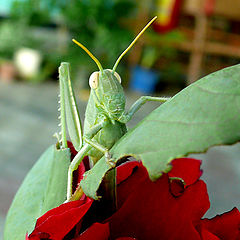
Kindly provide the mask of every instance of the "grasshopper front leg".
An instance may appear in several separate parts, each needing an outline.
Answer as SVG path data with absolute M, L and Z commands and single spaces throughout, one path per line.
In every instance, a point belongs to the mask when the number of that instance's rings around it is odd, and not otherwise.
M 163 103 L 170 99 L 171 98 L 159 97 L 145 96 L 141 96 L 131 107 L 128 113 L 123 113 L 121 117 L 118 120 L 119 122 L 124 123 L 126 124 L 129 120 L 130 121 L 134 114 L 147 102 L 151 101 L 155 101 Z

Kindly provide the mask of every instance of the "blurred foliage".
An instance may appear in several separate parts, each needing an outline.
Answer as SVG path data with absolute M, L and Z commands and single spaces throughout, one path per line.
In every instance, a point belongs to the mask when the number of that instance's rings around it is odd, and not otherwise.
M 50 6 L 47 8 L 42 5 L 40 0 L 31 0 L 21 1 L 17 0 L 12 3 L 9 19 L 1 22 L 0 27 L 0 41 L 1 39 L 0 47 L 0 51 L 4 51 L 8 52 L 8 56 L 12 56 L 13 53 L 20 47 L 28 47 L 37 49 L 42 46 L 41 39 L 38 39 L 32 32 L 33 26 L 44 26 L 51 23 L 51 10 Z
M 14 21 L 18 21 L 23 23 L 29 26 L 39 26 L 48 25 L 51 21 L 51 17 L 52 11 L 54 8 L 54 4 L 55 4 L 52 0 L 48 1 L 32 0 L 25 0 L 23 1 L 15 0 L 12 5 L 11 10 L 11 19 Z
M 46 50 L 46 37 L 41 37 L 41 33 L 36 35 L 36 28 L 48 26 L 52 21 L 51 11 L 54 4 L 50 5 L 45 4 L 49 1 L 44 2 L 39 0 L 31 0 L 19 1 L 15 0 L 11 5 L 10 14 L 6 20 L 0 22 L 0 52 L 1 58 L 6 59 L 13 59 L 15 53 L 18 49 L 23 47 L 32 48 L 38 50 L 44 58 L 44 61 L 42 65 L 42 70 L 38 76 L 31 80 L 36 81 L 42 81 L 49 77 L 53 72 L 56 68 L 56 64 L 55 60 L 57 57 L 57 52 L 53 50 L 50 55 Z
M 26 31 L 22 31 L 21 27 L 22 28 L 21 24 L 14 22 L 8 20 L 8 21 L 1 22 L 0 27 L 0 54 L 1 58 L 7 59 L 11 59 L 13 57 L 13 53 L 16 51 L 19 46 L 23 45 L 23 44 L 25 40 L 26 36 L 24 33 Z
M 127 27 L 128 20 L 134 18 L 137 13 L 137 5 L 135 0 L 47 0 L 43 1 L 39 0 L 15 0 L 11 7 L 11 12 L 9 18 L 0 23 L 0 54 L 2 58 L 11 59 L 18 48 L 23 47 L 27 47 L 39 50 L 43 58 L 41 73 L 37 77 L 34 81 L 41 81 L 50 78 L 57 79 L 57 69 L 61 61 L 67 61 L 71 63 L 73 79 L 81 79 L 80 84 L 82 86 L 87 85 L 87 79 L 90 73 L 97 70 L 95 63 L 86 53 L 71 41 L 73 37 L 87 47 L 99 60 L 104 68 L 112 68 L 117 58 L 126 47 L 127 47 L 134 37 L 133 31 Z M 150 46 L 145 46 L 143 50 L 140 65 L 146 68 L 156 68 L 161 70 L 162 76 L 175 77 L 182 68 L 176 63 L 177 54 L 177 50 L 169 45 L 168 43 L 183 41 L 183 35 L 177 31 L 173 31 L 166 34 L 159 34 L 152 31 L 148 31 Z M 122 61 L 117 70 L 124 79 L 126 73 L 125 68 L 124 61 Z M 163 43 L 159 48 L 159 41 Z
M 43 56 L 43 69 L 40 78 L 46 78 L 54 74 L 61 61 L 70 61 L 74 73 L 78 72 L 79 68 L 84 69 L 88 72 L 97 70 L 95 64 L 82 50 L 72 43 L 71 38 L 74 38 L 83 44 L 97 57 L 105 68 L 111 68 L 119 55 L 128 45 L 133 38 L 133 34 L 131 30 L 126 28 L 122 23 L 128 16 L 133 16 L 136 8 L 134 0 L 59 0 L 48 0 L 44 1 L 38 0 L 17 0 L 13 2 L 9 19 L 5 20 L 0 23 L 0 55 L 6 58 L 11 58 L 16 50 L 20 47 L 29 47 L 39 50 Z M 41 29 L 48 29 L 49 34 L 45 32 Z M 121 72 L 121 65 L 119 69 Z
M 153 68 L 152 67 L 158 58 L 159 57 L 159 53 L 158 49 L 154 48 L 156 47 L 150 46 L 146 46 L 143 50 L 143 52 L 140 65 L 147 69 Z
M 179 51 L 174 47 L 174 43 L 179 43 L 185 40 L 184 34 L 178 30 L 174 30 L 164 34 L 160 34 L 153 31 L 148 32 L 148 40 L 151 45 L 144 46 L 143 51 L 141 57 L 140 65 L 145 68 L 149 69 L 152 68 L 160 72 L 160 76 L 162 76 L 158 79 L 162 82 L 170 83 L 179 84 L 181 85 L 183 81 L 180 80 L 184 78 L 183 73 L 182 66 L 178 59 L 179 55 Z
M 185 36 L 184 35 L 181 31 L 177 30 L 173 30 L 169 32 L 164 34 L 160 34 L 153 31 L 149 32 L 148 37 L 149 37 L 149 41 L 152 45 L 151 44 L 151 48 L 155 50 L 150 50 L 156 52 L 155 54 L 156 56 L 157 54 L 158 58 L 163 58 L 172 60 L 174 58 L 178 55 L 178 50 L 174 47 L 174 43 L 179 43 L 185 40 Z M 145 47 L 148 48 L 148 47 L 149 46 Z
M 62 21 L 70 33 L 71 37 L 76 39 L 87 47 L 101 62 L 104 68 L 111 68 L 119 55 L 128 45 L 133 38 L 133 32 L 122 25 L 122 20 L 132 15 L 135 9 L 134 1 L 128 0 L 86 0 L 82 1 L 76 0 L 72 0 L 65 2 L 60 5 Z M 96 70 L 95 64 L 81 49 L 77 49 L 75 44 L 70 43 L 68 51 L 68 61 L 72 62 L 73 65 L 78 64 L 82 64 Z

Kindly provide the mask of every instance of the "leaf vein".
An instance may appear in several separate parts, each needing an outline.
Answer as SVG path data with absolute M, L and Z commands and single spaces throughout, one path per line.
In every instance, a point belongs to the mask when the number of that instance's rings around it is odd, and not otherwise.
M 195 86 L 202 91 L 212 94 L 226 95 L 233 96 L 240 96 L 240 94 L 236 94 L 223 92 L 216 92 L 212 90 L 201 87 L 203 86 L 197 85 Z

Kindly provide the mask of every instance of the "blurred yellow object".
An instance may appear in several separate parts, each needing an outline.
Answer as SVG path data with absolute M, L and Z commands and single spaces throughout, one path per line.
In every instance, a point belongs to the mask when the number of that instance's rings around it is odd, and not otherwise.
M 158 16 L 157 22 L 161 24 L 165 25 L 169 23 L 171 19 L 171 16 L 172 10 L 174 6 L 175 0 L 158 0 L 157 6 L 158 4 L 159 8 L 158 6 L 157 16 Z
M 158 18 L 154 25 L 153 24 L 155 31 L 162 33 L 164 33 L 171 30 L 176 27 L 176 26 L 178 22 L 181 4 L 182 2 L 182 0 L 157 0 L 156 10 L 155 10 L 158 17 Z

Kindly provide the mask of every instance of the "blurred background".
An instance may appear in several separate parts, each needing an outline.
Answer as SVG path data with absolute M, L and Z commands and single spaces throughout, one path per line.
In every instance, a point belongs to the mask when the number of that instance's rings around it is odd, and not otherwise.
M 95 63 L 76 45 L 70 40 L 74 38 L 86 46 L 99 60 L 105 68 L 112 68 L 117 58 L 139 32 L 153 16 L 157 14 L 158 18 L 123 59 L 117 69 L 122 78 L 122 83 L 126 90 L 128 108 L 140 95 L 147 94 L 165 96 L 172 96 L 189 84 L 210 73 L 225 67 L 239 63 L 240 57 L 240 2 L 236 0 L 158 0 L 154 1 L 116 0 L 44 0 L 1 0 L 0 5 L 0 160 L 0 240 L 5 216 L 14 195 L 26 174 L 47 146 L 56 142 L 52 136 L 57 130 L 58 65 L 63 61 L 71 62 L 71 74 L 79 105 L 82 121 L 89 93 L 88 80 L 90 74 L 97 69 Z M 229 210 L 235 206 L 240 207 L 240 189 L 239 185 L 240 175 L 240 148 L 238 144 L 233 146 L 212 148 L 205 154 L 196 156 L 205 160 L 203 165 L 204 173 L 203 177 L 207 182 L 212 206 L 209 212 L 208 217 Z M 133 126 L 147 114 L 157 107 L 157 103 L 148 103 L 134 118 L 130 123 L 129 127 Z

